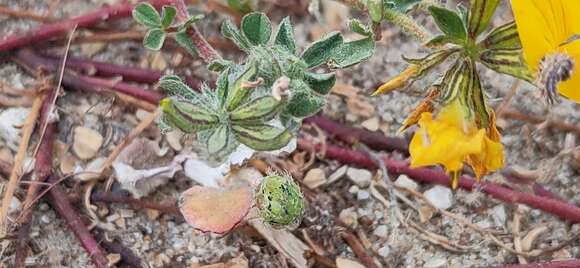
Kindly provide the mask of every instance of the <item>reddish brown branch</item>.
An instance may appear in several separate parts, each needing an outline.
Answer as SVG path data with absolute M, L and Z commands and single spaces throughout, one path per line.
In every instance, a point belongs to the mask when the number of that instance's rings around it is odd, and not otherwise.
M 218 53 L 201 34 L 197 28 L 193 25 L 187 29 L 187 33 L 189 34 L 194 45 L 196 46 L 199 56 L 208 64 L 216 60 L 221 59 L 221 57 Z M 190 16 L 185 3 L 184 0 L 173 0 L 173 4 L 177 9 L 177 19 L 182 22 L 184 22 L 188 20 Z
M 362 244 L 355 235 L 349 232 L 345 231 L 344 231 L 340 233 L 342 238 L 344 239 L 365 267 L 370 268 L 378 268 L 378 267 L 373 258 L 368 254 L 368 250 L 364 248 Z
M 143 267 L 141 260 L 133 251 L 123 245 L 123 244 L 116 240 L 108 241 L 102 233 L 95 233 L 95 237 L 99 240 L 101 245 L 109 252 L 114 253 L 121 255 L 121 262 L 132 268 L 138 268 Z
M 528 122 L 532 124 L 541 124 L 547 122 L 547 127 L 550 127 L 562 130 L 562 131 L 575 133 L 580 134 L 580 127 L 576 124 L 570 124 L 562 121 L 554 120 L 549 119 L 545 117 L 528 113 L 522 113 L 518 111 L 507 109 L 502 111 L 501 117 L 505 118 Z
M 557 261 L 547 262 L 538 263 L 520 264 L 515 264 L 505 265 L 491 266 L 491 268 L 569 268 L 580 267 L 580 259 L 574 259 L 570 260 Z
M 127 3 L 110 6 L 106 6 L 92 12 L 50 24 L 40 26 L 25 33 L 10 35 L 0 40 L 0 52 L 4 52 L 10 50 L 26 46 L 37 44 L 55 37 L 59 37 L 66 34 L 71 29 L 75 27 L 79 28 L 90 27 L 102 21 L 126 17 L 130 16 L 134 5 Z M 173 0 L 151 0 L 150 3 L 158 8 L 164 5 L 172 4 Z
M 478 185 L 475 180 L 466 176 L 460 177 L 459 187 L 464 189 L 470 191 L 477 187 L 483 192 L 497 199 L 510 203 L 515 203 L 524 204 L 551 214 L 574 223 L 580 222 L 580 208 L 572 204 L 554 199 L 517 191 L 488 182 L 480 182 Z M 390 173 L 395 175 L 404 174 L 417 181 L 429 183 L 433 183 L 448 186 L 450 181 L 449 176 L 442 171 L 428 168 L 410 168 L 406 162 L 384 158 L 385 163 Z M 377 169 L 376 163 L 366 153 L 329 144 L 325 145 L 326 151 L 322 152 L 327 158 L 337 160 L 343 163 L 359 166 L 371 169 Z M 313 150 L 321 151 L 322 145 L 315 145 L 305 140 L 299 140 L 298 147 L 303 150 Z
M 47 199 L 52 206 L 66 222 L 68 226 L 79 240 L 82 246 L 87 252 L 87 253 L 91 258 L 95 266 L 99 268 L 104 267 L 102 268 L 108 267 L 108 260 L 104 251 L 84 224 L 76 209 L 71 204 L 63 188 L 59 185 L 54 185 L 49 192 Z M 50 183 L 56 184 L 60 181 L 55 177 L 51 177 L 49 180 Z
M 386 137 L 381 132 L 374 132 L 357 128 L 348 127 L 338 123 L 326 117 L 317 115 L 318 116 L 313 116 L 304 120 L 305 123 L 314 124 L 327 132 L 331 136 L 350 145 L 360 142 L 365 144 L 375 150 L 399 151 L 408 154 L 408 143 L 405 139 Z
M 63 85 L 76 90 L 91 91 L 99 93 L 103 93 L 109 90 L 125 94 L 156 105 L 164 96 L 158 92 L 141 88 L 127 83 L 100 78 L 83 75 L 79 75 L 68 70 L 63 73 Z M 58 67 L 49 60 L 36 54 L 31 49 L 24 49 L 17 52 L 15 57 L 15 61 L 34 71 L 39 69 L 52 72 L 56 72 Z
M 122 195 L 107 192 L 105 193 L 95 193 L 91 195 L 91 202 L 97 202 L 114 203 L 125 204 L 131 206 L 135 208 L 146 209 L 151 209 L 159 211 L 163 213 L 175 215 L 181 215 L 179 209 L 175 206 L 158 204 L 158 203 L 137 199 Z M 70 195 L 68 198 L 73 202 L 82 200 L 82 197 L 79 195 Z

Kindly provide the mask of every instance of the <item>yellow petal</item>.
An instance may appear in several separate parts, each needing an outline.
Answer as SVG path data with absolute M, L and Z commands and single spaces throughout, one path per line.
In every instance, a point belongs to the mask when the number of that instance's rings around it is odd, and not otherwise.
M 575 64 L 575 69 L 572 74 L 569 80 L 560 83 L 559 88 L 559 92 L 564 96 L 577 102 L 580 102 L 580 39 L 573 42 L 563 47 L 562 46 L 562 51 L 567 54 L 573 57 Z M 580 0 L 579 1 L 578 1 L 580 6 Z M 577 19 L 580 21 L 580 18 Z M 580 34 L 580 28 L 579 31 Z
M 407 84 L 409 79 L 415 74 L 417 70 L 417 66 L 415 65 L 411 65 L 401 73 L 389 81 L 380 86 L 376 91 L 372 93 L 372 96 L 376 96 L 380 94 L 384 94 L 389 92 L 393 90 L 399 89 L 405 87 Z
M 553 0 L 512 0 L 511 2 L 519 34 L 523 48 L 525 59 L 533 73 L 537 72 L 539 63 L 546 53 L 554 51 L 559 44 L 557 30 L 553 20 L 554 15 L 550 3 Z

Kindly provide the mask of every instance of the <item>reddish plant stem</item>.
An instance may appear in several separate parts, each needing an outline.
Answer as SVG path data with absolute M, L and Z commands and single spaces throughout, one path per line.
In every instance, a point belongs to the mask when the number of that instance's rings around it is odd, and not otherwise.
M 458 186 L 470 192 L 475 188 L 493 197 L 508 203 L 515 203 L 524 204 L 551 214 L 574 223 L 580 223 L 580 208 L 572 204 L 554 199 L 517 191 L 488 182 L 480 182 L 479 184 L 473 179 L 467 176 L 461 176 Z M 428 168 L 410 168 L 407 162 L 384 158 L 385 164 L 391 174 L 397 175 L 404 174 L 417 181 L 429 183 L 434 183 L 449 187 L 450 177 L 442 171 Z M 326 151 L 322 152 L 327 158 L 337 160 L 343 163 L 359 166 L 371 169 L 377 169 L 376 163 L 366 153 L 330 144 L 325 144 Z M 319 151 L 324 147 L 319 144 L 315 145 L 305 140 L 299 140 L 298 147 L 303 150 L 314 150 Z
M 199 56 L 208 64 L 216 60 L 221 59 L 220 55 L 202 35 L 194 24 L 187 29 L 187 33 L 189 34 L 194 45 L 196 46 Z M 183 22 L 187 21 L 190 15 L 189 14 L 186 3 L 182 0 L 173 0 L 173 3 L 177 9 L 177 17 L 178 21 Z
M 68 70 L 63 73 L 63 86 L 71 88 L 86 91 L 91 91 L 99 93 L 107 92 L 107 89 L 126 94 L 141 100 L 156 104 L 163 98 L 163 95 L 158 92 L 141 88 L 127 83 L 100 78 L 83 75 L 79 75 Z M 29 69 L 36 70 L 40 69 L 55 72 L 57 71 L 58 65 L 55 65 L 49 60 L 36 54 L 31 49 L 24 49 L 16 52 L 15 60 L 19 63 L 24 65 Z
M 103 268 L 108 267 L 108 260 L 104 251 L 84 224 L 80 216 L 69 200 L 63 188 L 57 184 L 60 181 L 55 177 L 51 177 L 48 182 L 55 184 L 49 192 L 47 199 L 51 205 L 67 223 L 68 226 L 79 240 L 83 248 L 85 249 L 92 260 L 94 265 L 99 268 Z
M 137 199 L 122 195 L 109 192 L 104 193 L 95 193 L 91 195 L 91 201 L 96 202 L 115 203 L 126 204 L 135 208 L 146 209 L 151 209 L 159 211 L 168 214 L 177 215 L 181 215 L 179 209 L 175 206 L 158 204 L 158 203 Z M 78 195 L 69 195 L 68 197 L 72 202 L 82 201 L 82 196 Z
M 74 27 L 83 28 L 92 26 L 102 21 L 126 17 L 130 16 L 134 5 L 127 3 L 103 7 L 95 11 L 47 25 L 42 25 L 25 33 L 10 35 L 0 40 L 0 52 L 4 52 L 10 50 L 39 43 L 55 37 L 59 37 L 64 35 Z M 171 4 L 174 0 L 151 0 L 150 3 L 159 9 L 161 6 Z
M 506 109 L 502 111 L 501 117 L 505 118 L 528 122 L 534 124 L 541 124 L 547 122 L 547 127 L 556 128 L 566 132 L 571 132 L 575 133 L 580 134 L 580 126 L 574 124 L 570 124 L 562 121 L 556 120 L 551 120 L 545 117 L 528 113 L 524 113 L 514 110 Z
M 570 260 L 557 261 L 547 262 L 538 263 L 520 264 L 511 264 L 505 265 L 491 266 L 491 268 L 569 268 L 580 267 L 580 259 L 574 259 Z
M 360 142 L 376 150 L 399 151 L 408 155 L 408 142 L 402 138 L 396 138 L 386 137 L 381 133 L 377 131 L 374 132 L 357 128 L 349 127 L 345 126 L 326 117 L 318 115 L 305 119 L 304 122 L 310 124 L 315 124 L 330 135 L 335 138 L 350 145 Z
M 17 233 L 17 241 L 15 251 L 15 258 L 14 267 L 18 268 L 25 267 L 25 258 L 26 260 L 29 237 L 28 237 L 31 225 L 32 216 L 32 212 L 35 206 L 34 201 L 37 197 L 39 191 L 42 186 L 40 183 L 44 182 L 52 175 L 53 147 L 52 139 L 55 135 L 55 124 L 48 124 L 44 135 L 49 137 L 48 138 L 42 139 L 39 148 L 39 152 L 36 156 L 34 170 L 34 183 L 31 183 L 27 191 L 21 216 L 19 218 L 20 227 Z M 49 113 L 52 106 L 52 100 L 55 92 L 53 91 L 44 98 L 40 113 L 39 126 L 44 126 L 47 122 Z
M 364 267 L 371 268 L 378 268 L 378 267 L 373 258 L 367 253 L 368 251 L 362 244 L 355 235 L 347 231 L 344 231 L 340 233 L 341 237 L 345 240 L 350 247 L 357 256 L 364 266 Z
M 100 241 L 100 245 L 104 248 L 109 252 L 114 253 L 121 255 L 121 262 L 132 268 L 139 268 L 143 267 L 141 260 L 133 251 L 126 247 L 120 242 L 115 240 L 109 242 L 102 233 L 96 232 L 95 237 Z

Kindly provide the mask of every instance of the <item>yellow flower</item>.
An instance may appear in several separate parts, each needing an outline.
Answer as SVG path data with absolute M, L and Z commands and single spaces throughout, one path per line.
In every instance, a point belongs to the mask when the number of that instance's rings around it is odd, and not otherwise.
M 376 95 L 387 93 L 393 90 L 398 89 L 404 87 L 408 84 L 409 79 L 416 73 L 418 68 L 417 65 L 411 65 L 401 73 L 389 81 L 380 86 L 376 91 L 372 93 L 372 96 L 378 96 Z
M 576 101 L 580 102 L 580 55 L 580 40 L 574 40 L 580 33 L 580 0 L 511 0 L 519 35 L 522 43 L 525 58 L 532 72 L 536 74 L 536 79 L 541 89 L 548 90 L 547 94 L 555 95 L 556 87 L 561 94 Z M 553 78 L 557 80 L 549 80 Z
M 473 120 L 468 120 L 464 109 L 458 101 L 454 101 L 440 111 L 436 119 L 433 119 L 433 115 L 429 112 L 423 113 L 419 121 L 420 128 L 414 135 L 410 143 L 411 167 L 427 166 L 441 164 L 451 176 L 451 184 L 453 189 L 457 189 L 459 175 L 464 163 L 470 164 L 478 178 L 490 172 L 503 167 L 503 147 L 498 140 L 493 140 L 489 137 L 494 135 L 492 130 L 488 136 L 486 129 L 478 129 Z

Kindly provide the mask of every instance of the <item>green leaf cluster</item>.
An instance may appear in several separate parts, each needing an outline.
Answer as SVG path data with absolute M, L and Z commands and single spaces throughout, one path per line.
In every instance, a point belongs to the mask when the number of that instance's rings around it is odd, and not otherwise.
M 374 41 L 370 31 L 356 22 L 351 23 L 351 28 L 365 37 L 354 41 L 345 41 L 342 35 L 337 32 L 331 33 L 312 44 L 299 53 L 295 43 L 293 27 L 288 18 L 283 19 L 275 32 L 270 21 L 265 14 L 254 12 L 243 17 L 240 28 L 229 21 L 224 22 L 221 28 L 222 35 L 231 40 L 243 51 L 247 54 L 240 64 L 220 59 L 209 64 L 209 69 L 219 72 L 216 88 L 212 90 L 206 86 L 199 92 L 195 92 L 176 76 L 172 75 L 162 78 L 159 83 L 160 88 L 170 93 L 171 97 L 164 99 L 161 104 L 163 111 L 160 125 L 165 128 L 173 127 L 189 133 L 196 133 L 207 149 L 207 156 L 217 162 L 221 162 L 242 144 L 256 151 L 271 151 L 283 148 L 292 138 L 303 118 L 314 114 L 321 110 L 325 104 L 325 97 L 330 91 L 336 80 L 334 70 L 348 67 L 361 62 L 371 57 L 374 51 Z
M 469 9 L 459 6 L 456 11 L 436 6 L 430 6 L 429 11 L 442 33 L 425 44 L 428 47 L 435 47 L 435 51 L 420 59 L 404 59 L 417 67 L 417 71 L 411 79 L 418 80 L 435 67 L 449 59 L 453 62 L 438 86 L 441 93 L 439 98 L 445 104 L 459 98 L 463 105 L 469 110 L 481 127 L 487 126 L 490 115 L 490 109 L 487 104 L 486 98 L 476 66 L 478 62 L 497 72 L 509 75 L 532 82 L 532 76 L 522 56 L 521 46 L 515 22 L 510 22 L 493 29 L 486 35 L 481 34 L 487 29 L 500 0 L 471 0 Z

